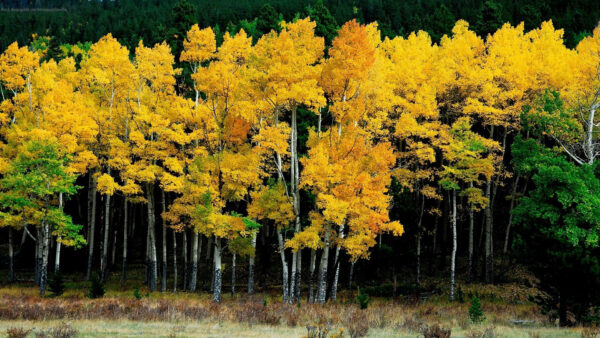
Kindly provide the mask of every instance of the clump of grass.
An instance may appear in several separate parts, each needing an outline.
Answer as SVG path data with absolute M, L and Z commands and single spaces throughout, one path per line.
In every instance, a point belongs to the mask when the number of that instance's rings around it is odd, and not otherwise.
M 437 324 L 433 325 L 425 328 L 423 332 L 424 338 L 450 338 L 451 336 L 451 329 L 449 328 L 444 328 Z
M 31 329 L 27 329 L 19 327 L 11 327 L 6 330 L 7 337 L 10 338 L 24 338 L 33 330 Z
M 35 332 L 36 338 L 70 338 L 75 337 L 79 334 L 77 330 L 67 323 L 64 322 L 59 325 L 55 327 L 45 331 L 41 331 Z

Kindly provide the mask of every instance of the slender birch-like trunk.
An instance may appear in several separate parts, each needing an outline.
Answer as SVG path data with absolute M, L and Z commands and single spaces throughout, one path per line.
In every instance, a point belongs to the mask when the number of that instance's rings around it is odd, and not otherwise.
M 457 220 L 456 209 L 457 211 L 456 202 L 456 190 L 452 190 L 452 240 L 453 242 L 451 258 L 451 264 L 450 297 L 450 301 L 454 301 L 455 277 L 456 254 L 457 248 Z
M 13 229 L 9 227 L 8 231 L 9 231 L 8 237 L 9 241 L 9 249 L 8 247 L 9 255 L 9 276 L 8 279 L 11 284 L 14 280 L 14 263 L 13 242 Z
M 184 229 L 183 232 L 182 237 L 183 237 L 182 241 L 183 248 L 182 252 L 183 260 L 183 266 L 182 279 L 183 285 L 182 287 L 183 291 L 187 291 L 188 287 L 188 256 L 187 249 L 188 245 L 187 240 L 187 229 Z
M 340 254 L 340 249 L 341 249 L 340 245 L 336 245 L 335 262 L 335 269 L 334 278 L 331 290 L 331 294 L 330 297 L 332 301 L 336 301 L 337 297 L 337 289 L 339 276 L 340 262 L 339 258 Z M 344 224 L 342 224 L 339 229 L 339 235 L 342 240 L 344 239 Z
M 311 249 L 310 263 L 309 272 L 309 289 L 307 297 L 307 301 L 310 303 L 314 303 L 314 293 L 315 275 L 316 255 L 316 251 L 315 249 Z
M 177 292 L 178 275 L 177 262 L 177 233 L 174 229 L 172 232 L 173 250 L 173 275 L 174 273 L 173 280 L 173 292 Z
M 162 273 L 162 277 L 161 292 L 165 292 L 167 287 L 167 226 L 166 222 L 164 218 L 162 218 Z M 164 213 L 166 210 L 166 206 L 165 195 L 164 190 L 161 190 L 161 194 L 162 212 Z
M 233 299 L 235 295 L 236 271 L 236 255 L 237 254 L 233 253 L 232 260 L 231 283 L 231 295 Z
M 188 288 L 190 292 L 195 292 L 196 289 L 197 279 L 198 253 L 198 244 L 199 234 L 195 231 L 193 231 L 192 241 L 191 256 L 192 256 L 190 268 L 190 275 L 189 286 Z
M 417 244 L 416 261 L 417 259 L 416 266 L 416 282 L 418 286 L 420 284 L 421 276 L 421 243 L 423 231 L 422 228 L 422 222 L 424 210 L 424 205 L 425 197 L 421 193 L 421 204 L 418 223 L 417 228 Z
M 255 253 L 254 255 L 250 255 L 249 259 L 248 278 L 248 284 L 247 293 L 250 295 L 254 293 L 254 273 L 255 257 Z M 254 250 L 254 252 L 256 251 L 257 233 L 254 233 L 252 239 L 252 246 Z
M 213 302 L 220 303 L 222 296 L 222 284 L 221 257 L 222 253 L 221 238 L 216 236 L 214 242 L 215 243 L 214 254 L 214 285 L 213 298 Z
M 148 286 L 151 292 L 156 291 L 157 283 L 157 257 L 155 227 L 155 206 L 153 186 L 149 183 L 147 186 L 147 201 L 148 215 L 149 247 L 149 275 Z
M 124 197 L 123 206 L 124 210 L 123 229 L 123 236 L 122 259 L 122 265 L 121 282 L 121 286 L 124 286 L 126 281 L 126 270 L 127 262 L 128 240 L 128 206 L 127 199 L 128 198 Z
M 106 194 L 105 197 L 104 223 L 104 234 L 103 249 L 101 259 L 101 276 L 100 278 L 102 282 L 104 282 L 107 274 L 108 258 L 108 247 L 110 224 L 110 207 L 111 195 Z
M 58 236 L 57 239 L 56 243 L 55 260 L 55 264 L 54 269 L 55 273 L 59 271 L 60 267 L 61 243 L 61 236 Z M 63 192 L 59 193 L 59 208 L 62 212 L 63 209 Z
M 473 206 L 471 203 L 469 206 L 469 232 L 468 255 L 468 270 L 467 272 L 468 280 L 471 281 L 473 280 L 473 262 L 474 240 L 474 213 Z M 470 187 L 473 188 L 473 183 L 470 183 Z
M 285 256 L 284 245 L 283 237 L 280 229 L 277 229 L 278 247 L 282 264 L 282 271 L 283 281 L 282 279 L 283 287 L 283 301 L 284 303 L 288 302 L 289 291 L 288 288 L 289 287 L 288 280 L 289 277 L 288 266 Z
M 325 231 L 324 246 L 319 268 L 318 284 L 318 288 L 317 293 L 316 302 L 323 305 L 326 301 L 327 277 L 328 263 L 329 252 L 330 238 L 330 231 L 329 224 L 327 224 Z
M 93 256 L 95 235 L 96 209 L 96 180 L 92 171 L 89 175 L 88 192 L 88 257 L 86 277 L 86 281 L 90 279 L 93 260 Z

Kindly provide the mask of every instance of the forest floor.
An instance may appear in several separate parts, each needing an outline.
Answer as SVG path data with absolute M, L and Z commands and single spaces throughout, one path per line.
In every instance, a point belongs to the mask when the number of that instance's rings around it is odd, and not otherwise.
M 116 275 L 106 285 L 107 292 L 103 298 L 91 299 L 86 297 L 89 283 L 76 281 L 80 276 L 67 276 L 66 291 L 61 297 L 39 297 L 39 288 L 29 281 L 21 281 L 10 285 L 0 284 L 0 338 L 10 332 L 29 332 L 29 336 L 69 336 L 55 333 L 76 332 L 83 337 L 115 336 L 212 337 L 305 337 L 311 329 L 316 333 L 327 330 L 330 338 L 342 332 L 344 336 L 359 337 L 365 334 L 370 337 L 422 337 L 425 330 L 435 330 L 435 326 L 450 329 L 453 337 L 592 337 L 600 331 L 587 328 L 559 328 L 543 314 L 538 306 L 527 301 L 536 290 L 513 284 L 487 286 L 474 284 L 461 285 L 458 301 L 450 303 L 445 293 L 433 294 L 423 299 L 414 296 L 372 297 L 367 309 L 361 310 L 355 302 L 356 291 L 340 290 L 337 301 L 321 305 L 307 303 L 305 299 L 294 305 L 283 304 L 276 289 L 248 296 L 240 283 L 236 297 L 224 292 L 222 304 L 213 304 L 207 291 L 192 294 L 185 292 L 155 292 L 147 295 L 145 287 L 140 286 L 138 300 L 134 295 L 134 289 L 142 283 L 134 277 L 122 289 Z M 473 293 L 479 295 L 485 319 L 482 323 L 472 324 L 469 318 L 470 297 Z

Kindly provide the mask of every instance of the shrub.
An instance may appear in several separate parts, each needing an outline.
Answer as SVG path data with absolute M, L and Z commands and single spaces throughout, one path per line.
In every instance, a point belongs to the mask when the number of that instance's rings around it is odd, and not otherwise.
M 97 275 L 93 275 L 91 279 L 91 283 L 89 288 L 88 291 L 88 297 L 93 299 L 97 298 L 101 298 L 104 296 L 105 292 L 105 288 L 103 283 L 102 283 Z
M 6 330 L 7 337 L 10 338 L 25 338 L 32 330 L 33 329 L 28 329 L 13 327 L 11 327 Z
M 451 336 L 451 329 L 441 327 L 437 324 L 434 325 L 426 328 L 423 332 L 424 338 L 450 338 Z
M 361 291 L 360 291 L 358 295 L 357 294 L 356 299 L 359 305 L 360 309 L 367 309 L 370 301 L 370 297 L 365 293 Z
M 143 297 L 142 296 L 140 293 L 139 288 L 140 287 L 136 286 L 133 293 L 134 297 L 138 300 L 139 300 Z
M 471 305 L 469 309 L 469 316 L 472 322 L 475 323 L 479 323 L 485 320 L 485 317 L 481 307 L 480 299 L 476 296 L 474 296 L 471 301 Z
M 64 293 L 65 287 L 64 279 L 62 273 L 59 272 L 61 271 L 57 271 L 53 273 L 48 282 L 48 286 L 49 290 L 53 293 L 54 296 L 60 296 Z

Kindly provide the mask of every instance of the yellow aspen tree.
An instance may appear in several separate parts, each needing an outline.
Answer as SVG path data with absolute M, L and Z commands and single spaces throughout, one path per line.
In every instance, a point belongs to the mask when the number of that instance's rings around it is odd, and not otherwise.
M 280 135 L 286 132 L 288 127 L 284 125 L 280 128 L 280 120 L 285 112 L 290 112 L 289 139 L 290 167 L 290 191 L 295 215 L 294 232 L 300 231 L 300 196 L 299 187 L 300 173 L 298 157 L 297 130 L 297 108 L 301 105 L 313 109 L 317 109 L 325 104 L 323 93 L 317 82 L 321 69 L 318 63 L 323 55 L 324 45 L 324 39 L 315 36 L 316 23 L 307 18 L 290 23 L 281 23 L 282 31 L 278 34 L 273 31 L 262 37 L 256 44 L 252 70 L 254 88 L 254 92 L 258 99 L 264 101 L 264 107 L 269 107 L 272 115 L 267 117 L 269 124 L 275 128 Z M 295 252 L 292 255 L 289 289 L 284 291 L 284 302 L 290 302 L 299 299 L 300 281 L 301 255 Z M 281 153 L 276 152 L 274 160 L 279 180 L 285 180 L 283 162 Z M 264 132 L 276 131 L 272 129 Z
M 90 174 L 97 177 L 97 190 L 105 197 L 104 220 L 104 229 L 103 248 L 101 258 L 101 279 L 105 279 L 108 263 L 108 245 L 111 213 L 110 208 L 111 197 L 119 187 L 111 173 L 110 154 L 113 142 L 121 142 L 125 131 L 124 124 L 127 114 L 127 103 L 133 81 L 134 67 L 129 58 L 128 50 L 109 34 L 92 45 L 87 57 L 81 62 L 81 68 L 79 72 L 82 90 L 86 92 L 97 107 L 97 111 L 94 117 L 99 129 L 97 141 L 93 148 L 95 154 L 99 161 L 97 170 L 101 173 L 94 172 Z M 91 259 L 93 255 L 94 240 L 90 237 L 90 248 L 88 264 L 88 270 L 91 270 Z M 90 226 L 90 234 L 94 233 L 93 222 Z

